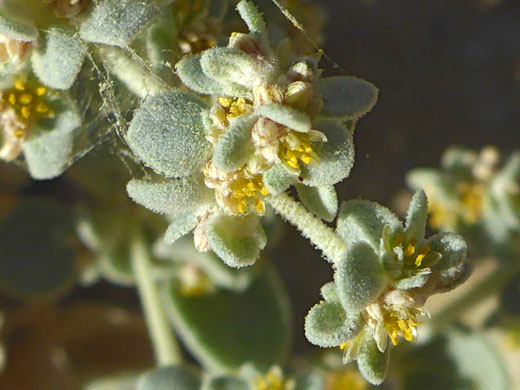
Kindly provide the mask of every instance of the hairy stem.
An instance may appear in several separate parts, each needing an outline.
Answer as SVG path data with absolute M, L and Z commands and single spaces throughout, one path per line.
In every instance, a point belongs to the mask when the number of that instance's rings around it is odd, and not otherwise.
M 299 202 L 295 201 L 289 194 L 284 193 L 266 198 L 267 202 L 273 207 L 276 212 L 299 230 L 305 238 L 309 239 L 316 247 L 322 251 L 324 256 L 328 261 L 333 263 L 338 262 L 343 258 L 347 248 L 346 243 L 328 226 L 323 223 L 320 219 L 316 217 Z
M 146 244 L 143 239 L 141 234 L 135 234 L 130 250 L 133 268 L 142 305 L 149 333 L 153 346 L 158 366 L 164 366 L 181 363 L 181 352 L 172 330 L 165 316 L 158 293 L 156 284 L 153 279 L 151 261 Z

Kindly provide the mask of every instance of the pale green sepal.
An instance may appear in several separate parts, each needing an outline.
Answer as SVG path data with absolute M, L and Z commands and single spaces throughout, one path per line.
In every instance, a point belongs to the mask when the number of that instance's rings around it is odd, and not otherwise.
M 386 286 L 384 272 L 384 270 L 377 255 L 371 247 L 365 243 L 361 242 L 350 247 L 344 259 L 338 263 L 334 276 L 338 296 L 344 308 L 348 315 L 354 315 L 358 313 L 375 300 L 379 296 Z
M 344 77 L 339 76 L 321 79 L 318 84 L 317 91 L 323 100 L 323 108 L 321 114 L 325 116 L 337 117 L 353 119 L 361 118 L 373 108 L 377 101 L 378 95 L 378 89 L 372 84 L 364 80 L 353 77 Z
M 74 37 L 71 33 L 59 28 L 53 27 L 44 34 L 45 38 L 43 46 L 33 51 L 31 58 L 34 72 L 43 84 L 51 88 L 65 90 L 71 87 L 81 69 L 87 48 L 85 44 L 78 37 Z
M 195 177 L 166 180 L 161 182 L 153 182 L 148 180 L 136 179 L 131 180 L 127 185 L 127 191 L 129 196 L 137 203 L 157 213 L 173 215 L 178 215 L 202 206 L 207 203 L 211 195 L 211 191 L 205 186 L 200 178 Z
M 357 354 L 357 362 L 359 370 L 365 379 L 370 383 L 374 385 L 379 385 L 384 381 L 387 372 L 391 347 L 389 345 L 384 352 L 380 352 L 374 339 L 367 334 L 358 347 Z
M 360 315 L 347 316 L 341 303 L 337 302 L 330 302 L 322 301 L 310 310 L 305 319 L 305 334 L 307 339 L 313 344 L 325 348 L 332 347 L 336 347 L 355 336 L 361 330 L 362 321 Z
M 256 60 L 241 50 L 237 49 L 220 47 L 216 47 L 207 50 L 203 53 L 200 61 L 203 72 L 209 77 L 220 83 L 233 85 L 238 84 L 251 89 L 257 82 L 261 73 L 258 68 Z
M 329 282 L 327 283 L 321 287 L 320 292 L 321 296 L 328 302 L 339 302 L 339 298 L 337 292 L 336 286 L 334 282 Z
M 409 205 L 406 218 L 405 229 L 407 237 L 416 239 L 418 241 L 424 238 L 427 223 L 428 201 L 425 193 L 422 189 L 418 189 L 415 193 Z
M 265 247 L 267 240 L 265 233 L 260 222 L 260 218 L 255 215 L 251 215 L 243 217 L 222 215 L 217 215 L 209 221 L 206 231 L 210 247 L 225 263 L 231 267 L 238 268 L 251 265 L 259 258 L 261 250 Z
M 151 97 L 137 110 L 131 123 L 126 138 L 128 144 L 134 153 L 143 160 L 145 164 L 157 172 L 168 177 L 180 177 L 189 176 L 199 169 L 208 159 L 211 147 L 205 136 L 202 115 L 205 105 L 203 101 L 196 97 L 180 91 L 170 91 L 160 93 Z
M 181 214 L 172 221 L 168 227 L 165 233 L 164 240 L 165 243 L 170 245 L 176 242 L 180 238 L 184 236 L 194 230 L 198 224 L 199 218 L 195 212 L 186 212 Z
M 6 37 L 6 38 L 26 42 L 30 42 L 35 40 L 38 36 L 38 32 L 37 28 L 33 25 L 28 24 L 23 21 L 14 18 L 9 15 L 5 10 L 0 7 L 0 34 Z
M 262 33 L 266 31 L 266 25 L 261 14 L 256 7 L 252 1 L 242 0 L 237 6 L 236 8 L 239 13 L 241 17 L 247 25 L 249 30 L 256 33 Z
M 148 24 L 159 12 L 159 8 L 148 1 L 138 0 L 100 0 L 94 4 L 92 11 L 86 17 L 80 25 L 79 34 L 85 41 L 127 48 L 133 40 Z
M 333 221 L 336 216 L 338 209 L 338 201 L 337 194 L 333 186 L 310 187 L 302 184 L 296 184 L 296 188 L 300 199 L 307 208 L 318 217 L 323 219 L 329 222 Z
M 463 237 L 455 233 L 448 232 L 446 233 L 440 233 L 433 236 L 428 240 L 432 251 L 440 252 L 443 258 L 436 264 L 441 268 L 447 268 L 459 264 L 466 259 L 467 249 L 467 244 Z
M 322 121 L 315 124 L 314 128 L 324 134 L 327 138 L 327 142 L 318 142 L 312 143 L 312 147 L 319 159 L 313 160 L 309 165 L 301 164 L 301 176 L 303 180 L 302 184 L 310 186 L 333 185 L 347 178 L 354 163 L 354 147 L 352 135 L 337 121 Z
M 403 227 L 397 216 L 387 208 L 374 202 L 363 200 L 351 200 L 342 203 L 337 222 L 337 233 L 348 243 L 352 243 L 362 241 L 368 243 L 376 252 L 379 251 L 384 228 L 387 224 L 393 231 Z
M 251 390 L 250 386 L 244 379 L 235 377 L 227 376 L 220 376 L 214 377 L 209 379 L 203 386 L 201 390 Z
M 296 131 L 305 133 L 311 131 L 311 122 L 307 114 L 285 105 L 276 104 L 272 104 L 266 104 L 259 107 L 256 111 L 257 114 L 264 116 L 288 128 Z
M 175 69 L 177 74 L 186 86 L 197 93 L 209 95 L 228 95 L 228 92 L 223 85 L 205 74 L 202 69 L 200 61 L 201 61 L 201 55 L 197 54 L 182 59 L 176 64 Z
M 276 195 L 287 190 L 295 181 L 296 177 L 292 174 L 281 164 L 277 164 L 270 168 L 263 176 L 263 182 L 266 188 L 271 195 Z
M 230 125 L 226 132 L 220 137 L 214 151 L 213 162 L 218 169 L 224 172 L 230 172 L 235 171 L 243 167 L 249 160 L 253 152 L 253 147 L 251 137 L 252 129 L 257 120 L 257 115 L 241 115 L 231 121 Z
M 199 390 L 202 383 L 200 373 L 196 369 L 189 366 L 174 365 L 154 369 L 154 370 L 141 376 L 138 380 L 136 386 L 136 390 Z

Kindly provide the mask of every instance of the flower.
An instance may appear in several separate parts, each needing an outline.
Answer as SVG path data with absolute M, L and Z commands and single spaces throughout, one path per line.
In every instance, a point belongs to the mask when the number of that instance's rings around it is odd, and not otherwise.
M 424 239 L 427 211 L 427 198 L 422 190 L 415 194 L 410 204 L 404 226 L 391 211 L 375 203 L 358 200 L 344 202 L 338 219 L 337 232 L 346 242 L 349 248 L 343 260 L 335 265 L 334 281 L 327 284 L 321 290 L 325 300 L 312 308 L 306 318 L 306 337 L 313 343 L 323 347 L 340 347 L 344 352 L 344 361 L 357 360 L 361 372 L 369 382 L 376 384 L 383 380 L 389 350 L 388 339 L 397 347 L 399 340 L 414 341 L 418 336 L 417 329 L 429 315 L 423 305 L 431 294 L 450 291 L 469 277 L 470 267 L 466 260 L 466 244 L 461 237 L 453 233 L 441 233 Z
M 504 243 L 514 234 L 518 235 L 520 231 L 520 155 L 516 153 L 512 154 L 508 161 L 500 166 L 500 155 L 494 147 L 487 147 L 478 152 L 457 148 L 451 148 L 446 151 L 442 159 L 441 169 L 428 169 L 420 168 L 408 173 L 408 183 L 413 188 L 424 187 L 430 199 L 429 212 L 431 216 L 430 224 L 436 228 L 461 232 L 469 237 L 476 247 L 480 248 L 479 241 L 487 242 Z
M 347 177 L 353 164 L 353 147 L 352 132 L 344 126 L 345 120 L 356 121 L 372 108 L 377 97 L 377 89 L 367 82 L 351 77 L 322 78 L 317 65 L 320 56 L 295 58 L 284 45 L 276 51 L 271 47 L 261 15 L 250 1 L 241 1 L 237 8 L 250 30 L 250 34 L 232 33 L 227 47 L 213 47 L 199 54 L 186 57 L 177 64 L 176 70 L 183 83 L 202 97 L 179 91 L 161 92 L 151 97 L 137 110 L 126 136 L 127 143 L 144 164 L 167 179 L 133 180 L 128 185 L 129 195 L 137 202 L 154 211 L 170 215 L 173 221 L 164 238 L 170 243 L 193 230 L 197 248 L 203 251 L 212 250 L 230 266 L 240 267 L 254 263 L 267 241 L 260 220 L 265 211 L 265 199 L 286 190 L 290 185 L 297 184 L 310 188 L 325 187 L 329 194 L 332 186 Z

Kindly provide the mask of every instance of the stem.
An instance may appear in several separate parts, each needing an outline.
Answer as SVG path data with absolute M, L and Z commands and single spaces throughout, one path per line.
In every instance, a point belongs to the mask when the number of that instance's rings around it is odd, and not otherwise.
M 181 363 L 181 352 L 172 330 L 165 316 L 160 300 L 156 285 L 153 279 L 151 261 L 146 244 L 143 239 L 141 234 L 135 234 L 131 245 L 130 252 L 133 268 L 142 305 L 149 333 L 153 346 L 158 366 L 166 366 Z
M 296 201 L 286 193 L 282 193 L 278 195 L 269 197 L 265 200 L 272 206 L 276 212 L 299 230 L 305 238 L 309 239 L 316 247 L 322 251 L 325 258 L 330 262 L 336 263 L 342 260 L 347 249 L 347 245 L 332 229 L 317 218 L 300 203 Z

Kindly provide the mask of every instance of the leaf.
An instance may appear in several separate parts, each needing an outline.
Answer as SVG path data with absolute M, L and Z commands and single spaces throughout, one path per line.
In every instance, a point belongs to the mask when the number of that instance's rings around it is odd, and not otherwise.
M 371 110 L 377 102 L 378 94 L 377 88 L 372 84 L 364 80 L 353 77 L 328 77 L 320 80 L 317 87 L 317 92 L 323 100 L 323 108 L 321 114 L 325 116 L 338 117 L 352 119 L 359 119 Z
M 197 54 L 182 59 L 176 64 L 175 69 L 182 82 L 189 88 L 198 93 L 209 95 L 235 95 L 233 88 L 230 88 L 225 85 L 218 82 L 204 73 L 201 66 L 201 55 Z
M 320 292 L 321 296 L 328 302 L 339 302 L 339 299 L 336 286 L 334 282 L 329 282 L 327 283 L 321 287 Z
M 358 313 L 375 300 L 382 292 L 386 286 L 384 272 L 383 268 L 378 257 L 372 248 L 365 243 L 360 242 L 354 245 L 349 248 L 344 259 L 338 263 L 334 276 L 338 296 L 344 308 L 348 315 L 354 315 Z
M 59 28 L 54 27 L 45 33 L 45 41 L 43 46 L 33 51 L 31 58 L 34 72 L 41 82 L 51 88 L 65 90 L 70 88 L 74 82 L 78 73 L 81 69 L 87 48 L 86 46 L 79 38 L 71 36 L 73 34 Z
M 70 237 L 73 233 L 72 218 L 68 212 L 57 203 L 51 201 L 34 199 L 23 203 L 8 213 L 0 222 L 0 244 L 2 249 L 0 253 L 0 289 L 11 295 L 28 299 L 41 298 L 60 293 L 71 285 L 76 275 L 74 260 L 75 253 L 69 244 Z
M 265 104 L 257 108 L 256 113 L 266 117 L 280 124 L 298 132 L 308 133 L 311 129 L 311 122 L 308 116 L 304 113 L 288 106 L 272 103 L 274 104 Z
M 165 234 L 164 239 L 165 244 L 174 244 L 177 240 L 186 235 L 195 229 L 199 221 L 199 217 L 193 212 L 186 212 L 181 214 L 172 221 L 168 227 Z
M 242 168 L 248 161 L 253 151 L 253 147 L 251 137 L 251 131 L 257 120 L 257 116 L 242 115 L 232 120 L 229 127 L 226 131 L 219 139 L 214 151 L 213 162 L 218 169 L 224 172 L 231 172 Z
M 127 185 L 127 191 L 129 196 L 137 203 L 157 213 L 164 214 L 177 215 L 194 210 L 205 205 L 211 199 L 212 191 L 205 186 L 200 177 L 191 177 L 187 178 L 173 179 L 159 182 L 153 182 L 148 180 L 136 179 L 131 180 Z
M 240 15 L 247 25 L 250 31 L 256 33 L 262 33 L 266 32 L 266 26 L 261 14 L 255 6 L 253 2 L 244 0 L 239 2 L 236 8 Z
M 16 18 L 11 17 L 4 9 L 0 8 L 0 34 L 4 36 L 9 39 L 22 41 L 25 42 L 30 42 L 35 40 L 38 36 L 38 31 L 34 25 L 27 24 L 23 21 Z
M 176 365 L 174 366 L 170 366 L 158 368 L 140 377 L 138 381 L 136 390 L 199 390 L 202 384 L 200 373 L 194 368 L 187 366 Z
M 333 221 L 336 216 L 338 209 L 338 199 L 334 186 L 329 186 L 311 187 L 299 184 L 297 184 L 296 188 L 300 199 L 307 208 L 318 217 L 329 222 Z
M 291 336 L 289 309 L 286 293 L 272 268 L 266 267 L 264 271 L 245 292 L 240 294 L 221 290 L 215 294 L 198 297 L 184 296 L 171 285 L 164 287 L 164 302 L 173 324 L 188 348 L 201 363 L 209 370 L 236 370 L 245 362 L 251 362 L 260 369 L 265 371 L 275 364 L 283 362 L 287 354 Z
M 374 385 L 379 385 L 384 381 L 388 367 L 391 347 L 387 347 L 384 353 L 380 352 L 373 337 L 367 337 L 368 335 L 360 342 L 357 352 L 357 362 L 360 372 L 367 381 Z
M 374 202 L 363 200 L 350 200 L 343 203 L 340 209 L 337 224 L 337 233 L 348 243 L 353 243 L 362 241 L 368 243 L 377 252 L 379 252 L 381 239 L 383 236 L 383 228 L 387 225 L 394 230 L 403 226 L 397 216 L 384 206 Z
M 406 218 L 405 229 L 408 238 L 414 238 L 418 242 L 424 238 L 427 224 L 428 201 L 425 192 L 421 189 L 416 191 L 409 205 Z
M 315 124 L 314 127 L 325 135 L 328 141 L 324 142 L 313 143 L 312 148 L 318 157 L 317 161 L 313 161 L 309 165 L 301 164 L 301 176 L 303 179 L 302 184 L 310 186 L 316 186 L 333 185 L 345 179 L 349 175 L 354 162 L 354 146 L 352 136 L 346 129 L 342 127 L 341 123 L 336 121 L 322 121 Z
M 305 319 L 305 334 L 307 339 L 313 344 L 324 348 L 331 347 L 337 347 L 349 339 L 355 336 L 361 329 L 362 322 L 360 316 L 349 316 L 348 317 L 340 302 L 329 302 L 323 301 L 311 308 Z
M 202 119 L 202 115 L 205 105 L 203 101 L 196 97 L 180 91 L 169 91 L 156 94 L 150 98 L 137 110 L 131 123 L 126 138 L 128 144 L 134 153 L 148 166 L 157 172 L 168 177 L 182 177 L 189 176 L 202 167 L 209 157 L 210 145 L 206 138 Z
M 206 231 L 210 247 L 225 263 L 231 267 L 239 268 L 251 265 L 259 258 L 261 250 L 265 247 L 267 240 L 258 216 L 254 215 L 243 217 L 221 215 L 217 215 L 209 221 Z
M 295 176 L 289 172 L 285 168 L 282 164 L 277 164 L 264 173 L 263 178 L 263 182 L 266 188 L 271 195 L 276 195 L 287 190 L 295 180 Z
M 80 25 L 79 33 L 82 39 L 91 42 L 114 46 L 118 46 L 122 48 L 127 48 L 133 40 L 148 24 L 159 12 L 159 8 L 148 1 L 138 0 L 99 0 L 94 5 L 92 11 L 88 14 Z
M 209 77 L 215 80 L 219 83 L 226 84 L 238 84 L 251 90 L 265 72 L 261 72 L 255 59 L 241 50 L 237 49 L 218 47 L 214 47 L 203 52 L 201 59 L 201 66 L 204 73 Z

